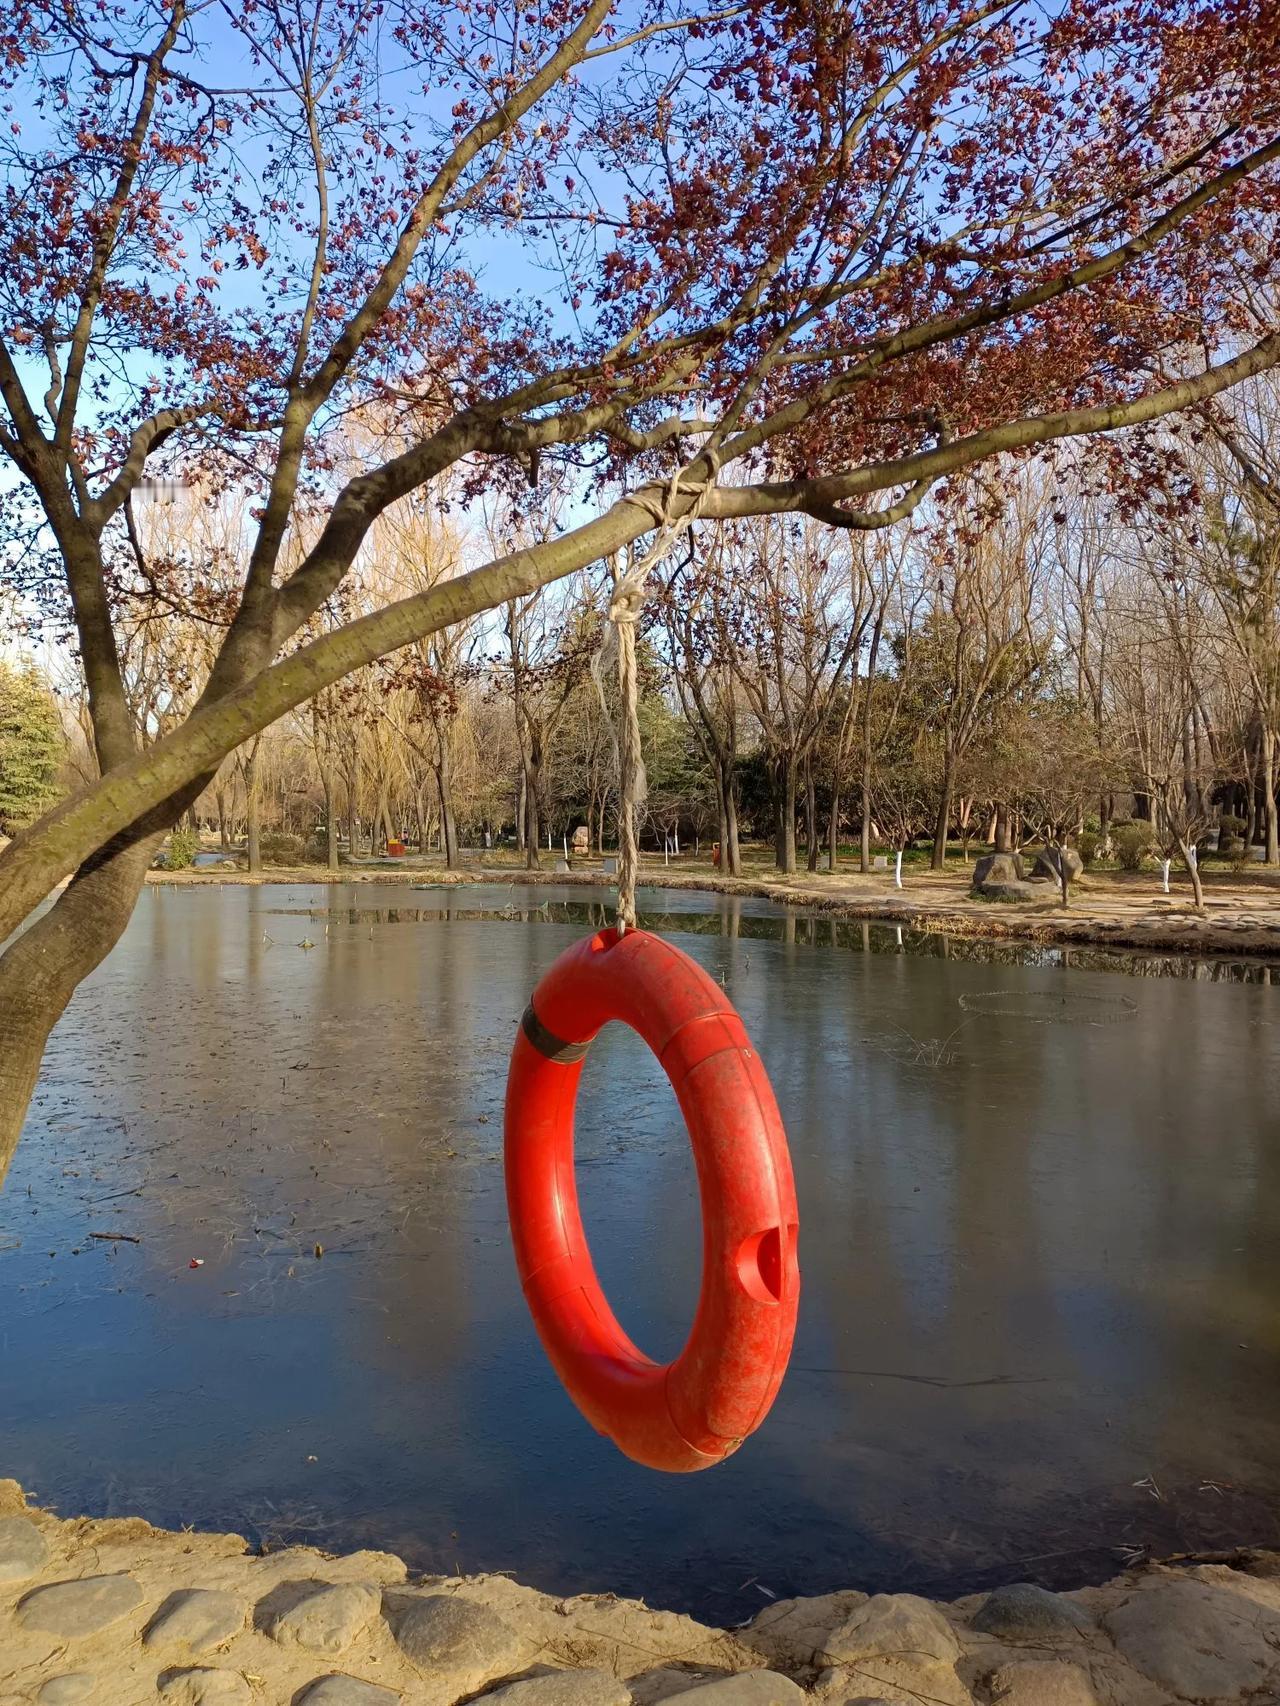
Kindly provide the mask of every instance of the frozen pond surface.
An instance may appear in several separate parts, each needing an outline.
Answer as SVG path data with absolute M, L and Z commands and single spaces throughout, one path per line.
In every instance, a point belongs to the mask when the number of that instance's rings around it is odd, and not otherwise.
M 0 1200 L 0 1468 L 61 1509 L 239 1529 L 262 1541 L 391 1547 L 420 1569 L 510 1569 L 544 1589 L 610 1588 L 733 1622 L 776 1596 L 854 1585 L 958 1592 L 1021 1576 L 1058 1584 L 1113 1574 L 1127 1549 L 1280 1541 L 1280 998 L 1248 968 L 1145 961 L 1156 977 L 1060 966 L 1061 953 L 904 941 L 891 929 L 781 915 L 766 903 L 648 890 L 649 919 L 725 981 L 767 1063 L 790 1133 L 801 1206 L 805 1292 L 793 1366 L 769 1423 L 726 1465 L 702 1476 L 662 1478 L 631 1465 L 580 1421 L 543 1360 L 522 1302 L 508 1246 L 500 1162 L 503 1079 L 514 1029 L 536 979 L 564 946 L 607 914 L 581 889 L 487 887 L 422 892 L 361 886 L 150 888 L 119 949 L 78 996 L 55 1036 L 26 1134 Z M 693 1309 L 699 1236 L 692 1167 L 674 1099 L 642 1044 L 615 1026 L 588 1058 L 579 1123 L 580 1191 L 602 1278 L 631 1334 L 660 1357 L 678 1350 Z

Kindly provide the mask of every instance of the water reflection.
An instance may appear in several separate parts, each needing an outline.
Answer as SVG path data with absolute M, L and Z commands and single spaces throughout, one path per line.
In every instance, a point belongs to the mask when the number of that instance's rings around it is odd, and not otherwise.
M 938 938 L 813 913 L 780 917 L 764 902 L 650 890 L 643 921 L 671 933 L 729 989 L 769 1067 L 790 1132 L 802 1209 L 806 1293 L 793 1368 L 768 1427 L 722 1469 L 696 1478 L 658 1478 L 627 1463 L 576 1418 L 539 1353 L 512 1273 L 501 1184 L 501 1104 L 509 1042 L 530 989 L 563 946 L 610 914 L 582 891 L 493 887 L 371 903 L 367 888 L 150 889 L 117 954 L 90 980 L 55 1035 L 31 1121 L 0 1203 L 1 1474 L 15 1474 L 66 1510 L 141 1511 L 159 1522 L 241 1527 L 262 1539 L 393 1545 L 420 1568 L 506 1567 L 551 1588 L 612 1586 L 732 1621 L 759 1608 L 751 1576 L 778 1594 L 854 1584 L 960 1590 L 1013 1574 L 1060 1582 L 1113 1571 L 1121 1544 L 1174 1548 L 1280 1537 L 1280 1134 L 1273 1099 L 1280 1047 L 1266 967 L 1149 955 L 1121 991 L 1133 1014 L 1121 1024 L 1026 1022 L 1047 998 L 1114 1004 L 1129 956 Z M 658 1355 L 680 1345 L 696 1292 L 699 1232 L 688 1146 L 666 1083 L 636 1039 L 609 1030 L 588 1059 L 578 1137 L 581 1197 L 604 1281 L 630 1330 Z M 139 1246 L 90 1241 L 92 1230 L 129 1231 Z
M 903 953 L 971 963 L 1113 971 L 1128 976 L 1184 978 L 1211 982 L 1272 984 L 1274 967 L 1268 960 L 1195 955 L 1175 951 L 1153 954 L 1139 951 L 964 937 L 778 907 L 767 901 L 720 895 L 697 911 L 688 903 L 706 898 L 694 891 L 641 890 L 638 919 L 642 927 L 659 934 L 678 932 L 775 941 L 865 953 Z M 271 907 L 272 912 L 302 916 L 326 924 L 374 925 L 460 922 L 497 919 L 520 924 L 572 924 L 584 930 L 602 929 L 614 923 L 614 909 L 608 899 L 583 899 L 577 889 L 558 895 L 539 885 L 520 900 L 477 899 L 477 889 L 470 888 L 430 905 L 353 904 L 339 899 L 303 908 Z

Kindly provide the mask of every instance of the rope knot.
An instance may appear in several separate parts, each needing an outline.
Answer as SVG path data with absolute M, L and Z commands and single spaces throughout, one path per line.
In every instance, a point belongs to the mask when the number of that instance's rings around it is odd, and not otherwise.
M 628 625 L 633 626 L 639 622 L 647 594 L 647 571 L 639 575 L 633 571 L 619 577 L 615 582 L 608 611 L 608 621 L 616 626 Z

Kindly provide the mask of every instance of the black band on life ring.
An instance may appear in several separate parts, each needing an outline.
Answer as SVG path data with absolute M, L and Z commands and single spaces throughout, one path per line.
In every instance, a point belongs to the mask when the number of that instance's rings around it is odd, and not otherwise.
M 521 1026 L 525 1036 L 536 1050 L 547 1059 L 559 1064 L 571 1064 L 584 1059 L 591 1045 L 590 1041 L 579 1043 L 570 1043 L 558 1037 L 544 1026 L 530 1003 L 523 1014 Z

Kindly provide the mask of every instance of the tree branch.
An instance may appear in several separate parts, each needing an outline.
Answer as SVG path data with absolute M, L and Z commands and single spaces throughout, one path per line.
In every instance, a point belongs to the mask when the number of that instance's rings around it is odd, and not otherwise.
M 184 725 L 56 809 L 0 853 L 0 938 L 14 930 L 55 884 L 104 845 L 221 761 L 225 754 L 341 677 L 442 627 L 524 595 L 602 559 L 653 529 L 652 499 L 666 494 L 665 486 L 630 494 L 589 523 L 385 607 L 311 643 L 221 699 L 201 705 Z M 1065 411 L 1002 424 L 927 452 L 824 479 L 717 488 L 703 502 L 707 519 L 785 512 L 939 477 L 999 453 L 1065 437 L 1119 430 L 1180 411 L 1280 362 L 1280 330 L 1231 360 L 1162 391 L 1123 403 Z M 693 480 L 670 506 L 680 512 L 700 500 Z M 710 478 L 709 459 L 694 458 L 688 473 Z

